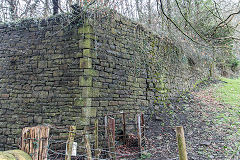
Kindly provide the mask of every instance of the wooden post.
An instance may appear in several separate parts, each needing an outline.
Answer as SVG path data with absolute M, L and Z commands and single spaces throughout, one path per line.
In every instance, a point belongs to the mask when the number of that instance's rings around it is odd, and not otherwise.
M 50 128 L 49 127 L 45 127 L 44 132 L 42 136 L 45 140 L 43 142 L 43 157 L 42 155 L 43 160 L 47 160 L 48 156 L 47 158 L 48 152 L 48 147 L 47 149 L 49 136 L 50 130 Z
M 87 154 L 87 160 L 92 160 L 92 156 L 91 151 L 90 144 L 86 129 L 84 131 L 85 136 L 84 134 L 85 146 Z
M 187 159 L 186 145 L 185 140 L 183 127 L 181 126 L 177 126 L 176 129 L 176 136 L 178 145 L 179 155 L 179 159 L 182 160 L 187 160 L 188 158 Z
M 50 128 L 47 126 L 38 126 L 34 127 L 27 127 L 23 128 L 22 133 L 22 138 L 21 149 L 30 155 L 31 155 L 33 160 L 46 160 L 47 158 L 47 152 L 48 142 L 49 132 Z
M 65 156 L 65 160 L 71 160 L 72 151 L 72 147 L 73 145 L 74 139 L 76 132 L 76 126 L 70 126 L 69 130 L 69 134 L 67 142 L 67 152 Z

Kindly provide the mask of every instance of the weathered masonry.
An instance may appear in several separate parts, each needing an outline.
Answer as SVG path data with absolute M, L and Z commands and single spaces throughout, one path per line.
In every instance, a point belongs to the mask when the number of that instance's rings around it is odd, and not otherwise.
M 191 88 L 197 79 L 209 76 L 209 64 L 203 59 L 199 58 L 198 62 L 192 61 L 191 56 L 184 53 L 180 49 L 163 37 L 155 35 L 145 29 L 140 25 L 117 15 L 115 18 L 111 18 L 101 17 L 96 20 L 86 19 L 85 20 L 79 19 L 73 23 L 69 24 L 70 19 L 57 17 L 39 21 L 27 20 L 13 24 L 6 24 L 0 25 L 0 145 L 0 150 L 6 150 L 17 146 L 17 142 L 23 127 L 44 124 L 50 124 L 54 126 L 66 126 L 76 124 L 79 130 L 84 126 L 93 124 L 95 118 L 100 117 L 107 113 L 113 112 L 124 111 L 149 110 L 157 96 L 162 101 L 168 97 L 180 91 Z

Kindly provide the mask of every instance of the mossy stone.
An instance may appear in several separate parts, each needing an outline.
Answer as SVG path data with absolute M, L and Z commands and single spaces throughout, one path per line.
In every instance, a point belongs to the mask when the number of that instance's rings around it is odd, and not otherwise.
M 80 68 L 83 69 L 88 69 L 92 68 L 92 59 L 90 58 L 81 58 L 80 61 Z
M 96 113 L 97 109 L 94 107 L 83 107 L 82 110 L 82 115 L 85 117 L 96 117 Z
M 88 33 L 93 33 L 93 28 L 91 26 L 87 26 L 83 25 L 85 26 L 79 28 L 78 31 L 79 34 Z
M 90 125 L 90 121 L 89 117 L 80 117 L 76 119 L 76 122 L 77 126 L 83 126 Z
M 92 99 L 90 98 L 77 98 L 75 101 L 75 106 L 79 106 L 84 107 L 85 106 L 86 107 L 87 106 L 88 107 L 92 105 Z
M 79 79 L 79 86 L 83 86 L 90 87 L 92 86 L 92 77 L 90 76 L 81 76 Z
M 19 150 L 10 150 L 8 151 L 0 152 L 0 159 L 3 160 L 32 160 L 32 159 L 28 154 L 23 151 Z
M 98 77 L 99 76 L 99 72 L 97 70 L 91 69 L 84 69 L 84 75 L 89 76 L 93 76 Z
M 79 48 L 82 49 L 88 49 L 93 48 L 93 41 L 90 39 L 82 39 L 84 40 L 79 40 Z

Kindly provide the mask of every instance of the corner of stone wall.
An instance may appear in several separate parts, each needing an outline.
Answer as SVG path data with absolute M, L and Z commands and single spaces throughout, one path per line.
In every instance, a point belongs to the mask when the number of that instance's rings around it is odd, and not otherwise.
M 83 39 L 79 40 L 79 47 L 80 53 L 79 66 L 80 68 L 83 72 L 82 76 L 79 77 L 79 86 L 82 90 L 82 91 L 78 98 L 76 98 L 74 102 L 76 106 L 80 108 L 81 110 L 81 115 L 76 119 L 76 123 L 77 129 L 83 129 L 84 126 L 88 126 L 92 123 L 91 120 L 96 118 L 97 116 L 97 107 L 93 106 L 93 98 L 99 97 L 99 88 L 96 88 L 93 86 L 94 82 L 94 77 L 98 77 L 99 75 L 98 71 L 93 69 L 93 59 L 97 58 L 96 57 L 96 54 L 93 49 L 94 49 L 94 42 L 93 27 L 86 22 L 84 25 L 78 28 L 78 35 L 84 37 Z

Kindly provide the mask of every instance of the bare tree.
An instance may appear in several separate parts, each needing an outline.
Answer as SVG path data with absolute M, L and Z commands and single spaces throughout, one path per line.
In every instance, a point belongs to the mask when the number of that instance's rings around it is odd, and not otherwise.
M 58 14 L 59 4 L 58 0 L 52 0 L 53 6 L 53 15 L 54 15 Z
M 141 6 L 140 3 L 141 0 L 135 0 L 136 4 L 136 8 L 138 15 L 139 21 L 142 22 L 143 21 L 142 8 L 139 6 Z
M 9 4 L 10 17 L 12 21 L 13 19 L 13 21 L 17 19 L 17 1 L 15 0 L 7 0 L 7 1 Z
M 151 25 L 152 21 L 152 12 L 151 14 L 152 10 L 151 5 L 151 0 L 148 0 L 147 6 L 148 10 L 148 24 Z
M 171 2 L 171 0 L 167 0 L 167 9 L 168 17 L 171 18 L 172 18 L 172 14 L 171 16 L 172 13 Z M 171 34 L 171 23 L 168 19 L 167 27 L 169 34 L 170 36 Z
M 49 0 L 45 0 L 44 9 L 44 17 L 46 18 L 49 14 Z

